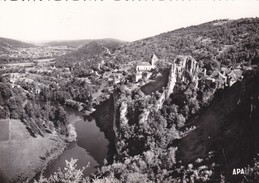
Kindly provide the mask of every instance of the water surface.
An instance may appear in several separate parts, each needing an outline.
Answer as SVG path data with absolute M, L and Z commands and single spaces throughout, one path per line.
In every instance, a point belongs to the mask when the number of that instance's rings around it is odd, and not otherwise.
M 70 144 L 68 146 L 59 158 L 55 160 L 49 165 L 45 171 L 44 175 L 48 177 L 54 173 L 58 171 L 59 167 L 64 168 L 65 164 L 65 160 L 70 160 L 71 158 L 78 159 L 77 168 L 81 168 L 87 165 L 90 161 L 90 166 L 84 170 L 84 175 L 89 175 L 95 172 L 98 165 L 103 165 L 103 162 L 107 155 L 109 141 L 105 138 L 104 133 L 100 131 L 99 127 L 97 127 L 94 119 L 90 121 L 88 120 L 84 120 L 80 114 L 80 113 L 74 110 L 65 108 L 69 114 L 69 122 L 74 124 L 76 129 L 77 135 L 77 141 Z

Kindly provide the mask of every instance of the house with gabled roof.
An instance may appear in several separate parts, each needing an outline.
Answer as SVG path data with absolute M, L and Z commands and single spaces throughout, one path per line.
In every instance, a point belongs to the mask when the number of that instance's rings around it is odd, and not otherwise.
M 151 59 L 150 62 L 137 61 L 136 64 L 134 79 L 135 82 L 138 82 L 142 77 L 142 73 L 151 71 L 153 69 L 156 67 L 155 64 L 158 60 L 157 56 L 154 54 L 153 54 Z
M 136 65 L 136 72 L 150 71 L 150 70 L 155 68 L 155 64 L 158 60 L 157 56 L 154 54 L 153 55 L 150 61 L 151 62 L 146 62 L 138 61 Z

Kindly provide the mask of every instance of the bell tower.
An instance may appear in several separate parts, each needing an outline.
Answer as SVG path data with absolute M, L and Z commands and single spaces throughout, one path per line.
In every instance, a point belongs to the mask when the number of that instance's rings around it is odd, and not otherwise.
M 153 54 L 151 59 L 151 63 L 150 63 L 153 67 L 155 64 L 158 60 L 157 56 L 154 54 Z

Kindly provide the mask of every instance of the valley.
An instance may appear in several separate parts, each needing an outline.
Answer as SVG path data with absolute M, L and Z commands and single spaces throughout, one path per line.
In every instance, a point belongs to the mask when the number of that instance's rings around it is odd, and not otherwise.
M 8 39 L 0 38 L 0 163 L 0 182 L 21 182 L 26 181 L 45 182 L 93 182 L 98 183 L 113 182 L 240 182 L 248 180 L 257 181 L 259 142 L 257 132 L 259 119 L 258 115 L 259 99 L 258 77 L 259 39 L 259 18 L 248 18 L 236 20 L 218 20 L 165 33 L 152 37 L 132 42 L 125 42 L 113 39 L 56 41 L 39 46 Z M 251 167 L 250 175 L 232 176 L 232 168 Z M 77 159 L 76 166 L 73 159 Z

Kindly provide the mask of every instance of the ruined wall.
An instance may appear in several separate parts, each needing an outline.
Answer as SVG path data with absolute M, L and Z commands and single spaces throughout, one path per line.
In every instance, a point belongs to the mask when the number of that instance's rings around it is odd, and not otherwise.
M 163 90 L 161 95 L 154 105 L 154 109 L 158 111 L 162 108 L 164 101 L 169 98 L 169 97 L 174 91 L 175 86 L 177 82 L 181 82 L 186 81 L 193 82 L 197 83 L 195 84 L 197 87 L 198 83 L 198 77 L 199 67 L 197 61 L 193 58 L 189 56 L 180 56 L 176 58 L 171 66 L 168 76 L 168 81 L 165 89 Z M 149 109 L 145 109 L 143 113 L 140 118 L 139 123 L 145 123 L 148 119 L 150 112 L 150 111 L 151 106 Z

